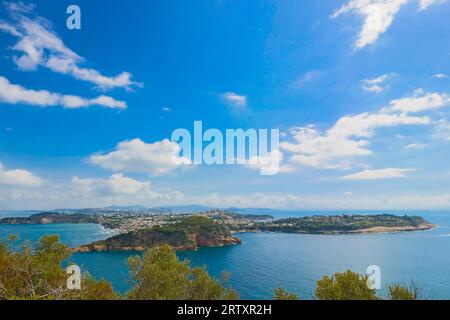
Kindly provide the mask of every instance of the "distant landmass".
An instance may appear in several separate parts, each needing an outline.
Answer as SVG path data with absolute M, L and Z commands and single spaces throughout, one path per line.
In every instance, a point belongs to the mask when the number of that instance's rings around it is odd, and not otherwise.
M 192 250 L 202 247 L 213 247 L 239 244 L 240 240 L 231 234 L 242 232 L 272 232 L 310 234 L 344 234 L 401 232 L 427 230 L 436 226 L 419 216 L 399 216 L 387 214 L 373 215 L 357 215 L 311 216 L 281 219 L 276 219 L 272 216 L 267 214 L 258 214 L 236 213 L 236 208 L 230 210 L 234 212 L 215 209 L 203 212 L 183 214 L 166 213 L 154 214 L 142 214 L 142 208 L 134 208 L 139 211 L 117 211 L 113 213 L 75 213 L 43 212 L 27 217 L 13 217 L 0 220 L 0 224 L 72 224 L 89 223 L 100 224 L 106 228 L 116 230 L 119 234 L 110 238 L 75 249 L 77 252 L 100 251 L 120 251 L 143 250 L 147 247 L 169 244 L 177 250 Z
M 37 224 L 77 224 L 90 223 L 99 224 L 109 229 L 114 229 L 120 233 L 126 233 L 132 231 L 168 225 L 183 221 L 193 216 L 202 216 L 210 218 L 214 221 L 228 226 L 237 229 L 252 227 L 256 222 L 274 220 L 274 216 L 260 214 L 262 215 L 239 214 L 231 212 L 219 210 L 210 210 L 205 212 L 185 214 L 173 213 L 147 214 L 149 213 L 123 211 L 100 213 L 76 213 L 44 212 L 32 215 L 28 217 L 10 217 L 1 219 L 0 224 L 6 224 L 15 225 L 24 224 L 28 225 Z
M 140 206 L 136 205 L 137 206 L 111 206 L 100 208 L 87 208 L 77 209 L 69 208 L 50 210 L 49 212 L 63 213 L 76 214 L 115 214 L 119 213 L 142 214 L 168 214 L 174 212 L 168 208 L 162 207 L 148 208 L 144 206 Z
M 82 214 L 107 214 L 126 213 L 159 214 L 184 214 L 204 212 L 212 210 L 220 210 L 245 214 L 262 214 L 277 215 L 282 212 L 285 215 L 291 212 L 293 213 L 297 211 L 289 210 L 282 210 L 266 208 L 248 208 L 226 207 L 213 207 L 193 204 L 191 205 L 179 205 L 155 207 L 148 207 L 140 205 L 126 206 L 110 206 L 98 208 L 83 208 L 79 209 L 75 208 L 61 208 L 47 211 L 49 212 L 68 213 L 73 214 L 77 213 Z M 43 210 L 32 210 L 31 213 L 41 212 Z
M 13 225 L 24 224 L 28 225 L 33 224 L 76 224 L 89 223 L 100 224 L 100 215 L 75 214 L 71 214 L 55 212 L 42 212 L 40 213 L 34 214 L 28 217 L 10 217 L 4 218 L 0 220 L 0 224 L 8 224 Z

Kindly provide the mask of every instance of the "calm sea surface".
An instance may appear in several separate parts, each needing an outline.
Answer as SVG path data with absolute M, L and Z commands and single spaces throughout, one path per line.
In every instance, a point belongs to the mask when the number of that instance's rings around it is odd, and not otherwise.
M 243 245 L 221 248 L 203 248 L 197 251 L 178 253 L 181 259 L 187 258 L 197 265 L 206 265 L 210 273 L 219 277 L 224 270 L 231 273 L 229 285 L 235 288 L 243 299 L 270 299 L 275 288 L 283 287 L 290 291 L 296 292 L 304 299 L 312 298 L 316 281 L 324 275 L 348 269 L 363 273 L 369 265 L 378 265 L 382 270 L 382 284 L 400 283 L 404 284 L 413 280 L 430 297 L 442 299 L 450 299 L 450 212 L 435 212 L 426 214 L 418 212 L 401 212 L 401 214 L 418 214 L 439 225 L 435 230 L 420 232 L 368 235 L 305 235 L 266 233 L 242 233 L 237 236 L 243 241 Z M 0 226 L 0 238 L 10 234 L 19 234 L 22 240 L 27 239 L 35 241 L 45 234 L 58 234 L 64 242 L 72 246 L 85 244 L 111 236 L 114 234 L 100 226 L 91 224 L 73 225 L 36 225 Z M 112 282 L 115 289 L 125 293 L 129 289 L 128 270 L 126 262 L 131 253 L 94 253 L 74 254 L 72 260 L 97 278 L 104 278 Z M 14 215 L 18 216 L 31 214 L 23 212 L 0 212 L 0 218 Z M 312 212 L 287 213 L 279 213 L 280 216 L 302 216 Z M 341 214 L 346 212 L 340 211 L 313 212 L 315 214 Z

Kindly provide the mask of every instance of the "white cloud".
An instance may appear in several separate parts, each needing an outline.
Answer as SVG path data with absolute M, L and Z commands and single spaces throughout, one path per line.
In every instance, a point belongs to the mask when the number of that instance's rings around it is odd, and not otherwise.
M 293 87 L 297 88 L 301 88 L 306 84 L 320 77 L 322 74 L 320 71 L 316 70 L 312 70 L 307 72 L 298 79 L 293 83 Z
M 289 162 L 295 165 L 299 165 L 322 169 L 348 169 L 355 166 L 355 157 L 367 156 L 373 154 L 369 147 L 370 141 L 379 129 L 391 127 L 413 125 L 436 125 L 436 131 L 435 136 L 450 138 L 450 128 L 445 120 L 434 122 L 427 116 L 414 116 L 410 114 L 431 111 L 450 106 L 450 95 L 442 93 L 426 93 L 421 89 L 417 89 L 412 96 L 391 101 L 388 107 L 381 108 L 379 112 L 364 113 L 342 117 L 330 128 L 324 132 L 317 129 L 314 125 L 292 128 L 290 132 L 291 140 L 281 142 L 281 148 L 290 153 Z M 406 149 L 414 149 L 425 148 L 424 144 L 416 143 L 406 147 Z
M 413 144 L 406 145 L 405 148 L 407 150 L 420 150 L 426 148 L 427 146 L 426 144 L 416 143 L 411 143 Z
M 440 73 L 438 74 L 434 74 L 432 77 L 432 78 L 437 79 L 444 79 L 448 78 L 448 75 Z
M 410 96 L 400 99 L 392 100 L 387 107 L 382 108 L 377 112 L 369 112 L 346 116 L 339 119 L 332 127 L 325 131 L 321 131 L 314 125 L 295 127 L 290 130 L 290 139 L 285 139 L 280 145 L 283 150 L 290 153 L 289 162 L 295 165 L 299 165 L 322 169 L 349 169 L 356 165 L 354 158 L 373 154 L 369 148 L 371 140 L 379 129 L 391 127 L 417 125 L 436 125 L 436 131 L 435 136 L 450 138 L 450 126 L 446 126 L 446 121 L 442 120 L 438 122 L 432 120 L 427 116 L 412 115 L 415 113 L 438 110 L 445 107 L 450 106 L 450 95 L 443 93 L 425 93 L 422 89 L 418 89 Z M 416 149 L 426 147 L 419 143 L 408 145 L 406 149 Z
M 68 182 L 62 182 L 54 181 L 44 184 L 31 183 L 0 184 L 0 204 L 2 208 L 9 207 L 14 207 L 21 210 L 26 208 L 31 209 L 52 209 L 62 207 L 82 208 L 91 207 L 101 207 L 113 205 L 134 205 L 139 204 L 149 206 L 158 206 L 182 203 L 185 197 L 183 193 L 168 188 L 158 189 L 154 187 L 150 181 L 141 181 L 128 177 L 121 173 L 118 173 L 106 178 L 84 178 L 74 177 Z
M 392 23 L 401 6 L 407 3 L 410 0 L 351 0 L 334 13 L 332 17 L 335 18 L 345 13 L 354 12 L 363 17 L 364 21 L 363 26 L 356 43 L 356 48 L 360 49 L 375 42 L 382 33 L 386 32 Z
M 0 185 L 6 186 L 19 187 L 37 187 L 43 185 L 43 180 L 39 177 L 32 173 L 26 170 L 19 169 L 11 170 L 7 170 L 0 162 Z
M 246 107 L 247 105 L 247 97 L 244 95 L 239 95 L 233 92 L 227 92 L 223 94 L 222 93 L 222 98 L 227 102 L 232 105 L 238 107 Z
M 183 194 L 177 191 L 171 190 L 155 190 L 150 181 L 139 181 L 125 176 L 121 173 L 111 175 L 108 179 L 98 178 L 87 178 L 83 179 L 78 177 L 73 177 L 71 185 L 69 187 L 69 194 L 89 203 L 95 202 L 106 205 L 117 204 L 121 205 L 150 204 L 158 204 L 174 202 L 176 203 L 180 201 L 184 198 Z
M 119 173 L 117 174 L 113 174 L 108 180 L 102 179 L 82 179 L 78 177 L 73 177 L 72 182 L 76 189 L 85 193 L 86 194 L 133 194 L 141 192 L 146 192 L 150 190 L 151 186 L 151 182 L 142 182 L 126 177 L 123 174 Z
M 11 84 L 9 80 L 4 77 L 0 76 L 0 102 L 11 104 L 23 104 L 44 107 L 50 107 L 59 105 L 68 108 L 84 108 L 97 105 L 108 108 L 117 109 L 125 109 L 127 106 L 125 102 L 116 100 L 107 96 L 101 96 L 91 99 L 84 98 L 72 95 L 64 95 L 43 90 L 35 90 L 27 89 L 19 85 Z
M 390 168 L 385 169 L 373 170 L 366 170 L 356 173 L 348 175 L 341 177 L 341 179 L 348 180 L 375 180 L 386 179 L 401 178 L 406 177 L 406 173 L 415 171 L 415 169 L 408 169 Z
M 420 0 L 420 10 L 424 10 L 431 6 L 436 4 L 440 4 L 445 2 L 448 0 Z
M 178 144 L 167 139 L 153 143 L 148 144 L 139 139 L 133 139 L 133 140 L 121 142 L 117 145 L 116 150 L 106 154 L 101 154 L 93 155 L 88 159 L 92 163 L 100 166 L 103 168 L 118 172 L 122 172 L 145 173 L 155 175 L 160 175 L 169 173 L 178 168 L 190 165 L 191 161 L 188 159 L 179 157 L 180 148 Z
M 299 127 L 291 129 L 291 135 L 294 142 L 281 142 L 281 148 L 293 154 L 288 161 L 296 164 L 324 169 L 344 169 L 352 166 L 352 158 L 356 156 L 365 156 L 373 153 L 368 148 L 370 141 L 377 129 L 385 127 L 392 127 L 404 125 L 425 125 L 431 121 L 426 117 L 414 117 L 401 114 L 371 113 L 362 113 L 354 116 L 345 116 L 341 118 L 329 129 L 323 133 L 318 130 L 315 126 Z
M 336 190 L 336 192 L 317 195 L 303 195 L 288 193 L 269 192 L 261 193 L 236 193 L 232 194 L 214 193 L 195 195 L 187 195 L 176 190 L 155 188 L 150 181 L 141 181 L 127 177 L 122 174 L 115 174 L 106 178 L 85 178 L 73 177 L 70 182 L 57 182 L 47 183 L 39 187 L 32 188 L 16 186 L 0 186 L 0 206 L 5 209 L 13 209 L 22 210 L 27 209 L 42 210 L 60 208 L 76 208 L 103 207 L 111 205 L 134 205 L 138 204 L 150 207 L 196 204 L 218 207 L 241 207 L 245 208 L 258 207 L 296 209 L 340 209 L 345 210 L 375 208 L 380 210 L 385 209 L 411 209 L 450 208 L 450 194 L 434 194 L 411 195 L 405 190 L 400 194 L 384 193 L 372 194 L 365 196 L 361 193 L 355 194 L 351 191 L 345 192 L 343 197 L 343 190 Z
M 26 71 L 34 71 L 40 66 L 47 68 L 58 73 L 70 75 L 77 79 L 93 83 L 100 88 L 107 90 L 118 87 L 130 89 L 134 86 L 142 86 L 142 84 L 132 81 L 132 75 L 128 72 L 124 72 L 116 76 L 108 77 L 103 75 L 95 69 L 83 68 L 84 58 L 80 56 L 65 45 L 64 43 L 53 30 L 50 22 L 41 17 L 30 17 L 34 7 L 24 5 L 20 3 L 7 2 L 6 6 L 10 13 L 11 17 L 11 22 L 0 21 L 0 30 L 18 38 L 18 42 L 11 48 L 22 55 L 14 56 L 13 60 L 20 69 Z
M 374 79 L 364 79 L 362 82 L 362 87 L 364 91 L 379 93 L 389 88 L 389 85 L 384 83 L 392 76 L 389 74 L 385 74 L 383 75 L 378 77 Z
M 172 109 L 168 107 L 164 107 L 163 106 L 162 111 L 167 112 L 171 112 L 172 110 Z
M 331 17 L 336 18 L 345 13 L 355 13 L 363 18 L 364 22 L 355 45 L 358 50 L 368 45 L 375 43 L 380 36 L 382 34 L 386 32 L 393 22 L 395 17 L 402 6 L 408 3 L 416 1 L 417 0 L 349 0 L 348 2 L 335 12 Z M 423 10 L 434 4 L 445 2 L 447 0 L 420 0 L 420 9 Z
M 4 0 L 4 4 L 8 10 L 16 12 L 25 13 L 30 13 L 35 9 L 35 5 L 30 3 L 31 4 L 25 4 L 24 2 L 20 1 L 13 2 L 5 1 Z
M 291 173 L 297 170 L 293 165 L 282 165 L 281 163 L 283 162 L 284 156 L 282 152 L 278 150 L 274 150 L 268 153 L 264 156 L 258 156 L 250 158 L 246 163 L 246 167 L 251 169 L 258 170 L 263 174 L 270 174 L 270 175 L 278 173 Z
M 442 139 L 446 141 L 450 141 L 450 122 L 445 119 L 440 119 L 442 120 L 437 121 L 437 125 L 435 129 L 435 133 L 434 134 L 435 138 Z
M 21 36 L 20 32 L 13 26 L 4 22 L 0 21 L 0 31 L 10 34 L 14 36 L 19 37 Z
M 305 203 L 305 199 L 298 195 L 282 193 L 267 193 L 235 194 L 226 194 L 213 193 L 198 197 L 190 197 L 186 199 L 190 204 L 195 203 L 208 206 L 217 207 L 230 207 L 251 208 L 256 206 L 266 208 L 275 208 L 294 207 L 298 208 L 303 207 Z
M 408 97 L 391 101 L 389 108 L 385 109 L 385 111 L 393 112 L 414 113 L 437 109 L 445 107 L 450 106 L 450 97 L 448 94 L 432 93 L 425 93 L 421 88 L 415 91 L 413 95 Z

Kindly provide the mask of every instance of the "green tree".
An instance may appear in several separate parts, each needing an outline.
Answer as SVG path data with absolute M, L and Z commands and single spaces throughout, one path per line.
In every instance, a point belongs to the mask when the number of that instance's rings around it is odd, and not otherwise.
M 411 285 L 407 287 L 403 286 L 397 284 L 389 286 L 388 291 L 388 296 L 389 300 L 415 300 L 419 299 L 420 291 L 417 286 L 413 283 L 411 283 Z
M 127 299 L 138 300 L 232 300 L 239 298 L 237 294 L 234 290 L 225 288 L 222 283 L 214 279 L 209 275 L 204 267 L 197 267 L 191 268 L 188 260 L 180 261 L 172 247 L 165 245 L 160 247 L 151 248 L 147 250 L 142 258 L 138 256 L 129 259 L 129 264 L 133 287 L 127 294 Z
M 0 299 L 40 300 L 49 299 L 55 299 L 59 300 L 68 299 L 115 299 L 120 297 L 114 293 L 112 287 L 104 281 L 98 282 L 88 275 L 83 276 L 81 290 L 68 290 L 67 285 L 68 275 L 62 267 L 63 263 L 71 256 L 71 250 L 65 245 L 60 242 L 58 236 L 43 236 L 34 247 L 28 240 L 19 246 L 18 250 L 11 250 L 12 245 L 16 239 L 12 237 L 5 243 L 0 243 Z
M 285 289 L 281 288 L 277 288 L 276 290 L 275 288 L 273 300 L 299 300 L 299 298 L 297 294 L 287 292 Z
M 358 274 L 350 270 L 348 270 L 342 273 L 336 273 L 331 277 L 325 276 L 317 282 L 315 293 L 316 298 L 320 300 L 375 300 L 377 299 L 375 290 L 369 288 L 367 284 L 368 280 L 368 276 Z

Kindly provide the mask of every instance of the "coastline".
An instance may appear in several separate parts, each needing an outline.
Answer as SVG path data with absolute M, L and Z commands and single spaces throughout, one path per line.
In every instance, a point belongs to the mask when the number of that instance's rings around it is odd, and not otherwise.
M 144 252 L 147 248 L 142 246 L 134 247 L 108 248 L 101 245 L 85 245 L 80 247 L 71 248 L 73 253 L 80 253 L 103 252 Z M 212 246 L 181 246 L 173 247 L 174 251 L 181 252 L 196 251 L 201 248 L 205 248 L 209 247 L 213 248 L 228 247 L 235 246 L 241 244 L 240 238 L 238 242 L 223 244 L 219 244 Z
M 72 253 L 101 252 L 117 252 L 144 251 L 148 248 L 168 244 L 178 251 L 193 251 L 203 247 L 220 247 L 241 244 L 241 240 L 234 235 L 241 233 L 255 233 L 259 232 L 312 235 L 343 235 L 392 233 L 422 231 L 433 229 L 436 225 L 419 216 L 399 216 L 383 214 L 375 215 L 346 215 L 324 216 L 309 216 L 296 218 L 276 219 L 260 222 L 256 219 L 252 221 L 251 216 L 244 216 L 220 210 L 214 210 L 201 213 L 169 216 L 165 215 L 155 216 L 117 214 L 113 216 L 89 214 L 69 214 L 53 212 L 44 212 L 25 218 L 5 218 L 0 220 L 0 224 L 24 224 L 28 225 L 39 224 L 70 224 L 89 223 L 96 224 L 109 231 L 113 235 L 100 240 L 72 248 Z
M 373 227 L 364 229 L 347 231 L 347 230 L 326 231 L 318 232 L 307 232 L 299 231 L 295 232 L 277 231 L 255 230 L 246 230 L 232 231 L 231 234 L 236 235 L 242 233 L 269 233 L 292 234 L 315 235 L 341 235 L 364 234 L 384 234 L 393 233 L 414 232 L 431 230 L 438 227 L 438 224 L 428 223 L 423 223 L 416 227 L 412 226 L 392 227 Z
M 409 226 L 399 227 L 375 227 L 359 230 L 354 231 L 356 232 L 351 232 L 351 234 L 378 234 L 393 233 L 406 232 L 425 231 L 433 229 L 439 226 L 437 224 L 427 223 L 423 223 L 416 227 Z
M 431 230 L 439 226 L 437 224 L 425 223 L 415 227 L 411 226 L 397 227 L 375 227 L 352 231 L 340 231 L 316 233 L 296 232 L 276 232 L 257 230 L 243 230 L 230 232 L 231 236 L 225 239 L 220 243 L 206 245 L 184 246 L 173 246 L 174 250 L 178 252 L 189 251 L 195 251 L 204 247 L 213 247 L 217 248 L 222 247 L 227 247 L 242 244 L 242 241 L 237 236 L 243 233 L 271 233 L 290 234 L 313 235 L 353 235 L 376 234 L 384 234 L 397 233 L 414 232 Z M 100 244 L 95 244 L 95 243 L 72 248 L 73 253 L 107 252 L 142 252 L 146 250 L 146 246 L 128 246 L 113 248 Z

